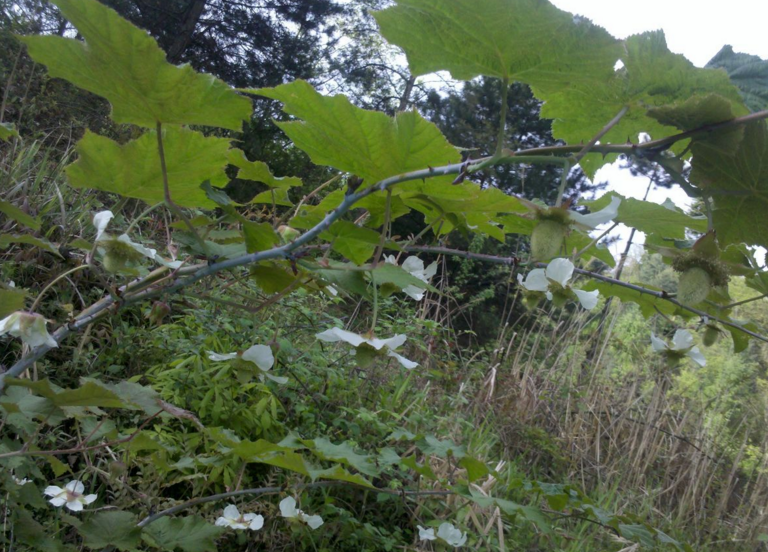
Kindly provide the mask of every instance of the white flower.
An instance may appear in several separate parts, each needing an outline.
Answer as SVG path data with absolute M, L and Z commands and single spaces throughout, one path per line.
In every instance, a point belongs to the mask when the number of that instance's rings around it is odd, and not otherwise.
M 436 273 L 438 267 L 437 262 L 433 262 L 425 268 L 423 261 L 415 256 L 409 256 L 404 260 L 401 268 L 413 276 L 427 284 Z M 407 285 L 402 291 L 414 300 L 419 301 L 424 298 L 425 289 L 414 285 Z M 385 262 L 397 266 L 397 260 L 393 255 L 385 256 Z
M 687 356 L 702 367 L 706 366 L 706 359 L 697 346 L 693 346 L 693 336 L 686 330 L 678 328 L 673 337 L 671 346 L 661 339 L 657 337 L 652 333 L 651 336 L 651 342 L 653 350 L 658 353 L 663 353 L 672 358 L 676 358 L 682 356 Z
M 0 336 L 7 333 L 12 336 L 21 338 L 24 343 L 33 348 L 44 345 L 54 348 L 58 347 L 56 340 L 48 332 L 46 326 L 46 319 L 41 315 L 19 311 L 12 314 L 0 321 Z
M 433 528 L 424 528 L 418 525 L 420 540 L 428 540 L 430 541 L 439 539 L 454 547 L 459 547 L 465 544 L 467 540 L 467 534 L 463 533 L 451 523 L 447 522 L 443 522 L 438 528 L 437 535 Z
M 437 537 L 443 540 L 448 544 L 454 547 L 459 547 L 466 543 L 467 537 L 466 533 L 462 533 L 458 528 L 447 522 L 443 522 L 439 527 L 437 533 Z
M 83 505 L 89 505 L 97 499 L 97 494 L 84 495 L 84 486 L 79 480 L 72 480 L 63 489 L 57 486 L 48 486 L 44 491 L 44 495 L 53 497 L 48 501 L 56 507 L 60 507 L 64 505 L 70 510 L 75 511 L 83 511 Z
M 239 358 L 244 361 L 254 364 L 260 371 L 260 379 L 263 381 L 265 377 L 281 384 L 287 383 L 288 378 L 284 377 L 274 376 L 268 372 L 274 365 L 274 357 L 271 348 L 265 345 L 255 345 L 241 353 L 237 352 L 221 354 L 209 351 L 208 359 L 215 361 L 227 361 Z
M 612 221 L 618 214 L 618 210 L 622 200 L 619 197 L 613 196 L 609 205 L 597 212 L 585 215 L 572 211 L 567 211 L 572 222 L 583 227 L 594 229 L 599 225 Z
M 223 516 L 218 518 L 215 523 L 216 526 L 220 526 L 229 527 L 233 529 L 245 529 L 258 530 L 262 528 L 264 524 L 264 520 L 263 516 L 251 513 L 241 515 L 235 505 L 228 505 L 223 512 Z
M 20 479 L 16 478 L 18 477 L 12 476 L 14 483 L 20 486 L 22 486 L 30 482 L 31 482 L 31 480 L 26 478 Z
M 430 540 L 428 541 L 436 540 L 435 531 L 433 528 L 425 528 L 419 525 L 418 527 L 419 533 L 419 539 L 422 540 Z
M 182 261 L 166 261 L 162 256 L 158 255 L 155 249 L 148 248 L 131 240 L 127 234 L 122 234 L 116 238 L 104 234 L 109 223 L 114 216 L 112 212 L 107 210 L 96 213 L 93 218 L 93 224 L 97 231 L 96 238 L 96 244 L 102 246 L 108 251 L 111 249 L 123 249 L 127 246 L 129 251 L 133 250 L 141 256 L 148 258 L 158 263 L 173 269 L 178 268 L 182 265 Z
M 319 515 L 306 515 L 303 511 L 296 508 L 296 500 L 292 497 L 287 497 L 281 501 L 279 505 L 282 516 L 286 518 L 295 518 L 307 524 L 311 529 L 316 529 L 325 523 Z
M 529 272 L 524 281 L 521 274 L 517 275 L 518 283 L 529 291 L 545 293 L 547 299 L 553 300 L 555 294 L 560 295 L 573 293 L 585 309 L 591 310 L 598 304 L 599 290 L 588 292 L 572 288 L 569 284 L 575 267 L 569 259 L 559 258 L 551 261 L 545 269 L 535 269 Z
M 388 339 L 368 338 L 355 333 L 338 328 L 332 328 L 323 332 L 316 334 L 316 338 L 326 342 L 334 342 L 343 341 L 350 344 L 356 348 L 365 343 L 372 347 L 378 351 L 384 348 L 387 352 L 387 356 L 394 358 L 406 369 L 413 369 L 419 364 L 403 357 L 394 351 L 404 343 L 407 338 L 404 334 L 400 334 Z

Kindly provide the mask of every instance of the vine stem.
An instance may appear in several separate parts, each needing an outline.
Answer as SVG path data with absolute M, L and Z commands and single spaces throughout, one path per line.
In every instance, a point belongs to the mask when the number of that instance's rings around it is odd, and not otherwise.
M 168 285 L 154 288 L 144 280 L 133 282 L 123 288 L 143 287 L 144 291 L 137 292 L 118 298 L 111 296 L 101 299 L 83 311 L 72 321 L 62 326 L 54 332 L 53 337 L 57 344 L 72 333 L 80 330 L 109 313 L 110 309 L 177 292 L 181 289 L 219 272 L 265 260 L 295 258 L 294 252 L 309 243 L 363 198 L 402 182 L 465 173 L 478 165 L 516 162 L 524 158 L 538 158 L 560 154 L 578 153 L 584 146 L 547 146 L 520 151 L 503 150 L 503 157 L 499 159 L 488 158 L 475 160 L 469 163 L 457 163 L 434 168 L 430 167 L 389 177 L 365 189 L 347 194 L 339 206 L 327 213 L 323 220 L 292 242 L 266 251 L 252 253 L 225 260 L 221 262 L 182 268 L 175 273 L 179 276 Z M 639 144 L 596 144 L 591 151 L 601 153 L 619 153 L 647 158 L 676 142 L 724 128 L 733 127 L 768 118 L 768 109 L 745 116 L 714 124 L 707 125 L 666 138 Z M 30 351 L 0 376 L 0 393 L 4 388 L 4 378 L 17 376 L 52 349 L 50 345 L 44 344 Z M 735 324 L 722 322 L 764 342 L 768 339 Z M 660 293 L 635 286 L 643 291 L 679 305 L 675 300 Z M 512 258 L 502 261 L 506 264 L 515 264 L 516 259 Z M 703 316 L 703 312 L 681 306 L 687 310 Z M 616 285 L 632 286 L 623 282 L 615 281 Z M 163 141 L 158 133 L 160 148 Z
M 494 158 L 500 158 L 503 154 L 504 146 L 506 135 L 506 122 L 508 107 L 509 78 L 505 77 L 502 81 L 501 96 L 501 105 L 498 134 L 496 147 L 494 155 Z

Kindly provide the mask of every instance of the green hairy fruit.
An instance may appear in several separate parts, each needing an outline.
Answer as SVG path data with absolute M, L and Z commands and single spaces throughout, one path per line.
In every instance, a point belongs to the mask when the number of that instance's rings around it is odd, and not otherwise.
M 125 269 L 128 259 L 114 252 L 109 252 L 104 255 L 102 262 L 104 269 L 108 272 L 112 273 L 116 273 L 121 271 L 121 270 Z
M 711 324 L 707 324 L 705 328 L 704 334 L 702 340 L 703 344 L 707 347 L 714 345 L 720 337 L 721 330 L 716 326 Z
M 554 257 L 559 253 L 563 243 L 567 229 L 567 226 L 555 220 L 541 220 L 534 229 L 531 236 L 531 251 L 533 259 L 541 261 L 545 261 Z
M 680 276 L 678 284 L 678 292 L 677 297 L 679 301 L 685 305 L 693 306 L 698 304 L 705 300 L 712 288 L 712 279 L 708 272 L 699 267 L 693 267 L 684 271 Z

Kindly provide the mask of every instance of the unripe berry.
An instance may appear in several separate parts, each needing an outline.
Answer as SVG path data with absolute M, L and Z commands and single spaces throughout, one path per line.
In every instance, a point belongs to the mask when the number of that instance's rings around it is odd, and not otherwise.
M 301 235 L 300 231 L 289 226 L 285 225 L 280 225 L 277 230 L 278 233 L 284 242 L 285 243 L 291 242 L 296 239 Z
M 533 230 L 531 237 L 531 250 L 532 258 L 539 261 L 546 261 L 558 255 L 563 244 L 567 228 L 564 224 L 554 220 L 541 220 Z
M 708 272 L 701 268 L 697 267 L 692 267 L 684 271 L 680 276 L 678 284 L 678 290 L 677 297 L 680 302 L 688 306 L 694 306 L 704 301 L 709 294 L 712 288 L 712 280 Z
M 102 262 L 105 270 L 111 273 L 115 273 L 119 272 L 124 269 L 126 265 L 127 259 L 121 256 L 115 252 L 109 252 L 104 255 Z
M 703 344 L 707 347 L 714 345 L 718 339 L 720 335 L 720 331 L 715 325 L 708 324 L 705 329 L 704 334 L 702 340 Z

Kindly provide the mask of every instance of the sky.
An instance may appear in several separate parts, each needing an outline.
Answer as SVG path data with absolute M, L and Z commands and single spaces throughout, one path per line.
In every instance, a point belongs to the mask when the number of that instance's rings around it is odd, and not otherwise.
M 738 52 L 745 52 L 768 60 L 768 0 L 730 0 L 726 2 L 707 0 L 644 0 L 640 1 L 616 0 L 550 0 L 558 7 L 569 12 L 585 16 L 606 29 L 617 38 L 625 38 L 629 35 L 660 28 L 664 30 L 668 46 L 671 51 L 682 54 L 697 66 L 703 66 L 726 44 L 730 44 Z M 596 176 L 596 181 L 609 181 L 608 190 L 615 190 L 623 195 L 642 199 L 648 184 L 648 178 L 633 178 L 627 170 L 620 170 L 616 164 L 602 168 Z M 670 197 L 677 206 L 685 208 L 690 204 L 690 199 L 680 188 L 652 190 L 647 200 L 661 203 Z M 618 235 L 622 239 L 610 248 L 616 257 L 624 250 L 630 230 L 621 224 L 611 235 Z M 634 243 L 642 243 L 644 236 L 635 234 Z M 633 249 L 633 255 L 640 255 L 640 247 Z

